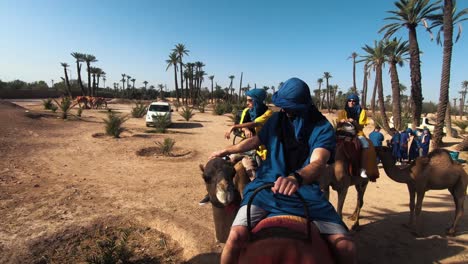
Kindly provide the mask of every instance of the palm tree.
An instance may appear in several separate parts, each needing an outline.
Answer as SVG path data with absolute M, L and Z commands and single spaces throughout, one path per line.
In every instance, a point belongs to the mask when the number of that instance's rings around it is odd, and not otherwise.
M 231 91 L 230 100 L 228 101 L 232 102 L 233 90 L 232 88 L 233 80 L 235 77 L 234 75 L 230 75 L 229 77 L 230 81 L 229 90 Z
M 460 119 L 463 120 L 464 111 L 464 107 L 466 98 L 466 95 L 468 91 L 468 81 L 464 80 L 466 81 L 463 81 L 461 85 L 462 85 L 462 89 L 459 93 L 461 94 L 460 103 Z
M 363 69 L 364 67 L 363 85 L 362 93 L 361 98 L 361 103 L 362 107 L 366 108 L 367 106 L 367 98 L 368 84 L 368 80 L 370 76 L 368 66 L 365 62 Z
M 372 67 L 376 73 L 375 80 L 376 85 L 376 89 L 378 93 L 378 97 L 380 112 L 382 116 L 383 122 L 382 127 L 390 134 L 390 129 L 388 123 L 388 118 L 385 111 L 384 97 L 383 94 L 382 71 L 385 61 L 385 57 L 388 51 L 384 41 L 378 41 L 380 42 L 374 41 L 374 47 L 368 46 L 370 45 L 365 45 L 363 48 L 366 54 L 362 56 L 368 65 Z M 372 101 L 372 112 L 374 112 L 375 105 Z
M 177 66 L 179 59 L 178 61 L 178 56 L 176 52 L 174 51 L 169 55 L 169 59 L 166 60 L 167 66 L 166 71 L 172 66 L 174 69 L 174 79 L 175 83 L 176 95 L 178 94 L 178 88 L 177 71 L 178 70 Z
M 401 41 L 401 39 L 397 40 L 395 37 L 393 40 L 387 40 L 385 44 L 388 46 L 387 62 L 389 63 L 389 70 L 391 79 L 392 93 L 392 112 L 394 127 L 398 130 L 402 130 L 401 117 L 401 110 L 399 78 L 397 69 L 397 65 L 401 67 L 404 65 L 404 61 L 408 61 L 408 52 L 409 50 L 408 41 Z
M 125 82 L 126 74 L 124 73 L 125 74 L 121 74 L 122 78 L 121 80 L 122 82 L 122 90 L 125 90 Z
M 349 58 L 348 56 L 348 59 L 352 58 L 353 60 L 353 93 L 356 93 L 357 92 L 356 79 L 356 57 L 358 57 L 358 54 L 355 52 L 353 52 Z
M 64 69 L 65 78 L 67 90 L 67 93 L 69 97 L 72 97 L 71 89 L 69 80 L 67 71 L 67 67 L 68 67 L 70 66 L 66 63 L 61 63 L 61 65 Z
M 71 55 L 75 58 L 77 67 L 78 82 L 80 86 L 82 94 L 82 96 L 86 95 L 86 93 L 82 83 L 81 74 L 81 62 L 85 61 L 84 60 L 85 54 L 76 52 L 71 53 Z
M 130 81 L 132 77 L 129 75 L 126 76 L 127 80 L 127 88 L 131 88 L 130 83 Z
M 327 104 L 327 108 L 330 113 L 331 108 L 330 101 L 330 94 L 329 79 L 332 78 L 331 74 L 328 72 L 324 72 L 324 74 L 323 78 L 327 79 L 326 80 L 326 90 Z
M 435 11 L 438 9 L 439 0 L 434 3 L 430 3 L 430 0 L 400 0 L 394 3 L 396 7 L 396 11 L 388 11 L 388 13 L 395 15 L 384 19 L 387 20 L 396 21 L 386 25 L 379 30 L 379 33 L 385 32 L 384 38 L 387 38 L 391 36 L 400 29 L 407 28 L 409 36 L 409 42 L 411 86 L 411 104 L 414 112 L 412 124 L 414 128 L 419 125 L 422 111 L 422 103 L 423 99 L 422 94 L 420 57 L 420 53 L 416 30 L 417 25 L 426 23 L 426 19 Z
M 444 0 L 444 4 L 440 7 L 441 13 L 439 13 L 429 17 L 432 23 L 428 30 L 439 27 L 439 30 L 437 36 L 437 43 L 441 45 L 441 34 L 443 31 L 443 37 L 444 41 L 443 46 L 443 56 L 442 75 L 440 92 L 436 123 L 434 131 L 434 140 L 431 141 L 434 148 L 440 147 L 442 143 L 444 120 L 446 118 L 446 114 L 450 111 L 449 98 L 449 88 L 450 78 L 453 41 L 453 28 L 454 24 L 459 24 L 459 30 L 455 42 L 457 42 L 461 35 L 461 22 L 467 20 L 464 16 L 468 13 L 468 9 L 465 9 L 458 13 L 456 13 L 456 0 Z M 447 134 L 451 137 L 451 126 L 450 113 L 448 113 L 447 126 Z
M 180 75 L 181 89 L 183 92 L 183 56 L 186 55 L 188 56 L 189 50 L 186 49 L 184 44 L 178 43 L 173 50 L 173 52 L 175 52 L 177 54 L 180 67 Z M 179 92 L 177 86 L 176 88 L 176 95 L 177 101 L 179 104 Z
M 146 90 L 148 82 L 148 81 L 144 80 L 146 81 L 143 81 L 143 83 Z
M 163 100 L 164 100 L 164 96 L 163 92 L 164 86 L 163 84 L 158 84 L 158 87 L 160 91 L 160 99 Z
M 241 96 L 242 82 L 243 76 L 243 72 L 241 72 L 240 82 L 239 91 L 238 99 L 237 103 L 240 104 Z
M 93 96 L 98 96 L 99 85 L 101 76 L 102 75 L 106 73 L 100 68 L 96 68 L 96 75 L 97 79 L 96 86 L 97 87 L 93 88 Z
M 213 103 L 213 85 L 214 75 L 212 75 L 208 77 L 210 79 L 211 83 L 211 103 Z
M 94 55 L 86 54 L 84 58 L 85 63 L 86 61 L 88 76 L 88 95 L 92 96 L 91 85 L 91 75 L 92 73 L 90 69 L 91 68 L 90 64 L 93 62 L 97 62 L 97 60 L 95 56 Z
M 318 102 L 317 101 L 320 110 L 322 109 L 323 103 L 322 105 L 321 94 L 321 88 L 323 81 L 323 79 L 322 78 L 318 78 L 317 81 L 318 85 L 319 85 L 317 98 Z
M 132 85 L 132 89 L 135 89 L 135 83 L 136 79 L 134 78 L 131 79 L 131 80 L 133 84 Z

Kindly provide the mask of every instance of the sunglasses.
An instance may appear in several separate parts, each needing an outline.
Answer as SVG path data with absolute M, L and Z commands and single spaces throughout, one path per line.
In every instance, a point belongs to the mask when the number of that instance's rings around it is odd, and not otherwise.
M 254 101 L 251 99 L 246 99 L 246 101 L 250 103 Z
M 348 102 L 358 102 L 356 100 L 350 99 L 352 100 L 348 100 Z

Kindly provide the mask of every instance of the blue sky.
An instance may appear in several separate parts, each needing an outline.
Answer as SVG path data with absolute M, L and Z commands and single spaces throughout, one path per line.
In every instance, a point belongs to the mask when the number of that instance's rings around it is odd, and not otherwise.
M 306 81 L 312 90 L 318 88 L 317 79 L 322 77 L 324 72 L 331 72 L 330 84 L 339 86 L 340 90 L 347 91 L 352 85 L 352 60 L 347 58 L 354 52 L 364 54 L 362 47 L 382 38 L 378 31 L 386 23 L 383 19 L 390 15 L 385 11 L 394 10 L 394 0 L 352 0 L 303 1 L 205 0 L 103 0 L 99 1 L 83 0 L 78 1 L 58 0 L 0 0 L 0 80 L 7 81 L 18 79 L 29 81 L 44 80 L 50 84 L 52 79 L 59 81 L 64 72 L 59 62 L 66 62 L 72 66 L 72 77 L 76 79 L 76 68 L 70 53 L 75 51 L 95 55 L 99 61 L 95 65 L 107 73 L 107 85 L 120 81 L 122 72 L 136 79 L 137 87 L 144 79 L 153 85 L 166 84 L 170 90 L 174 88 L 173 69 L 166 70 L 166 60 L 173 47 L 178 43 L 183 43 L 190 52 L 184 61 L 201 61 L 205 63 L 205 72 L 215 76 L 215 82 L 224 87 L 230 85 L 228 76 L 235 75 L 234 87 L 239 88 L 240 75 L 243 71 L 243 85 L 274 86 L 291 77 L 298 77 Z M 437 45 L 422 28 L 418 27 L 418 37 L 421 51 L 423 95 L 427 101 L 438 101 L 442 61 L 442 47 Z M 463 32 L 461 40 L 454 45 L 453 52 L 450 98 L 459 97 L 461 82 L 468 79 L 468 32 Z M 409 88 L 410 82 L 408 62 L 405 67 L 399 68 L 400 81 Z M 360 90 L 362 86 L 362 66 L 357 67 L 357 85 Z M 388 77 L 384 81 L 384 94 L 390 94 L 390 83 Z M 468 7 L 468 0 L 458 0 L 458 10 Z M 407 40 L 407 31 L 401 31 L 400 36 Z M 210 86 L 207 77 L 203 85 Z M 373 88 L 373 80 L 369 80 L 369 87 Z

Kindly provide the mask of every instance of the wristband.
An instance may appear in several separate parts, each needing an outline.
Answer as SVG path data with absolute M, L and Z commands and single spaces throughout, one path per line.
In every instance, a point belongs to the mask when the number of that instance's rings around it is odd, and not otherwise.
M 303 179 L 301 175 L 297 172 L 296 171 L 291 174 L 290 175 L 294 177 L 298 183 L 298 184 L 300 187 L 303 183 Z

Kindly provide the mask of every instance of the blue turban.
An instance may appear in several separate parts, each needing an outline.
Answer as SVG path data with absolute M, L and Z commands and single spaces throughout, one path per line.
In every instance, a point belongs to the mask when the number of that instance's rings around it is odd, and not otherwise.
M 263 89 L 252 89 L 254 90 L 250 90 L 245 93 L 246 95 L 252 98 L 253 102 L 253 108 L 249 110 L 250 120 L 253 121 L 258 117 L 264 114 L 268 108 L 264 103 L 264 101 L 266 97 L 266 91 Z
M 355 94 L 351 94 L 347 96 L 347 101 L 352 100 L 353 100 L 356 102 L 354 106 L 353 107 L 349 107 L 347 102 L 346 101 L 345 109 L 347 114 L 347 118 L 351 118 L 357 121 L 359 120 L 359 117 L 361 113 L 362 109 L 359 103 L 359 97 Z
M 273 94 L 272 100 L 275 105 L 289 112 L 289 111 L 293 112 L 295 116 L 292 122 L 296 139 L 299 141 L 313 129 L 314 123 L 325 118 L 313 104 L 308 85 L 303 81 L 297 78 L 292 78 L 285 81 L 278 91 Z
M 291 110 L 295 112 L 303 112 L 308 109 L 312 102 L 309 88 L 307 84 L 303 81 L 297 78 L 292 78 L 283 83 L 283 84 L 275 94 L 273 95 L 272 100 L 275 105 L 279 107 L 287 110 Z

